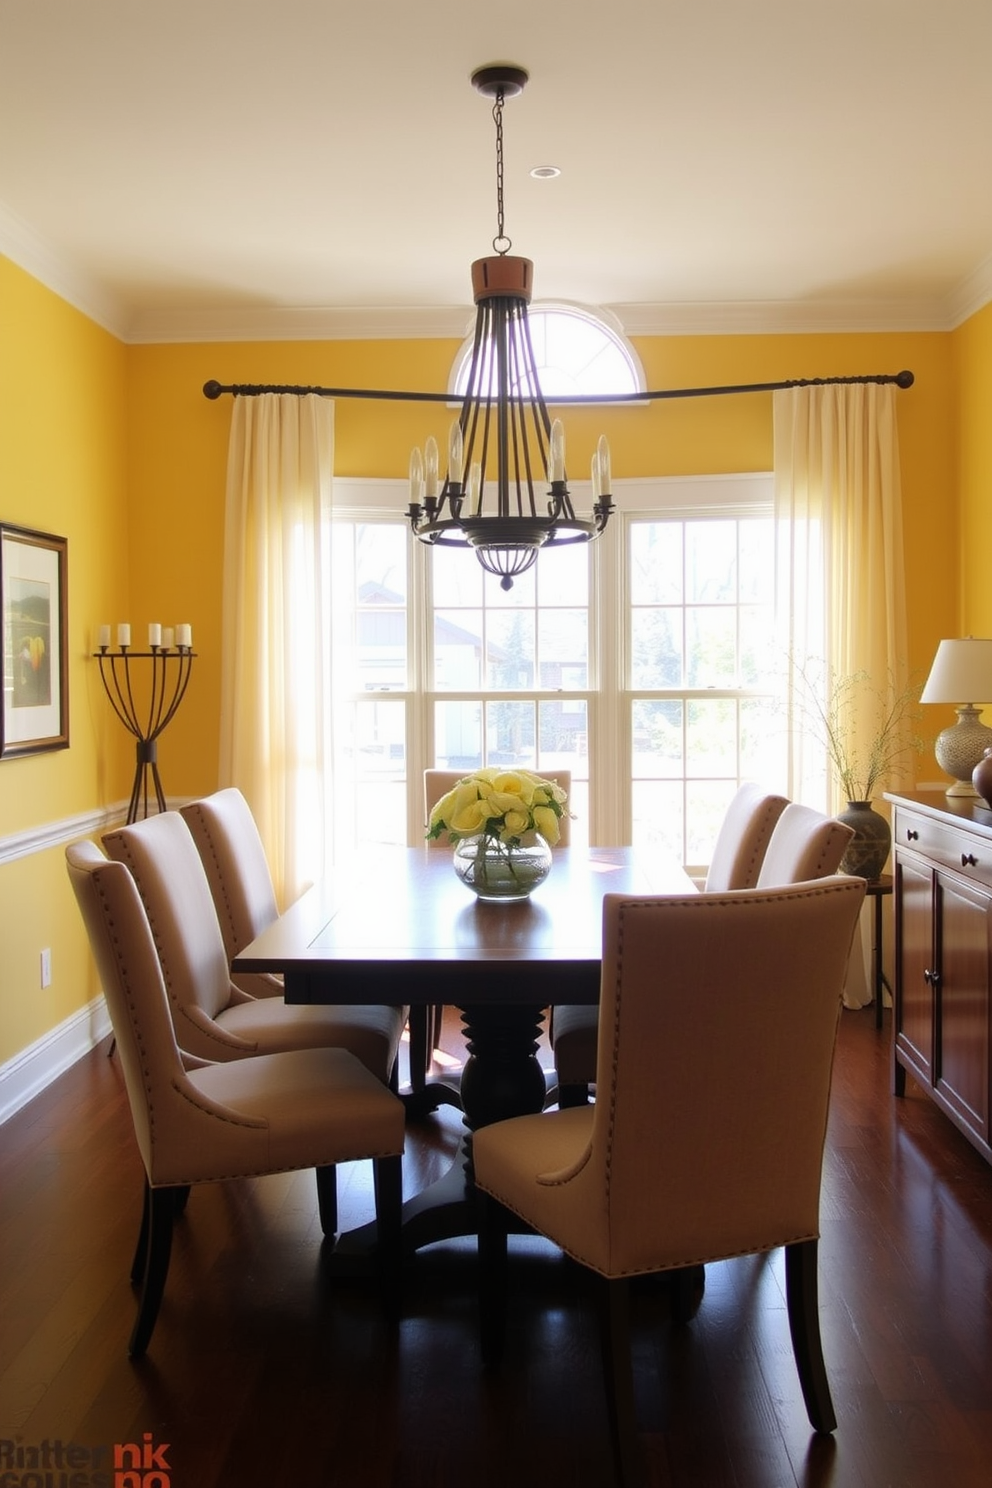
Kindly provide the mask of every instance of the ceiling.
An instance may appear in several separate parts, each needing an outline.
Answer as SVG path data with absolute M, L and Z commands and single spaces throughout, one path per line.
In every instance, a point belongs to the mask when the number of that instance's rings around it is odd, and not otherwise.
M 275 335 L 462 334 L 471 315 L 470 260 L 488 254 L 496 230 L 494 132 L 489 102 L 468 83 L 476 66 L 507 58 L 530 70 L 529 87 L 506 105 L 506 229 L 515 251 L 535 260 L 535 298 L 610 307 L 627 332 L 837 328 L 948 329 L 992 296 L 992 2 L 985 0 L 614 0 L 607 7 L 584 0 L 425 0 L 158 0 L 0 0 L 0 249 L 128 341 Z M 532 167 L 558 166 L 554 180 L 533 179 Z

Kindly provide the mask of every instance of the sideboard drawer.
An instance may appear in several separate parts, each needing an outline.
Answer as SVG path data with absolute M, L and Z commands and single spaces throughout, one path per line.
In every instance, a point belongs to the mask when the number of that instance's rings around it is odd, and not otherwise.
M 896 806 L 893 818 L 893 846 L 898 849 L 910 849 L 942 867 L 955 871 L 986 887 L 992 887 L 992 841 L 970 832 Z

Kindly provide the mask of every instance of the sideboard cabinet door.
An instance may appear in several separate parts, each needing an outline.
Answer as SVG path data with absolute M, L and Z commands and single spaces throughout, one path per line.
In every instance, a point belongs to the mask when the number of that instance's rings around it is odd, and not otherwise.
M 960 1122 L 985 1141 L 989 1141 L 989 1073 L 990 927 L 992 912 L 990 896 L 944 875 L 937 876 L 940 983 L 937 992 L 937 1021 L 938 1039 L 934 1071 L 935 1087 L 956 1114 Z
M 895 881 L 896 909 L 896 981 L 898 992 L 895 1005 L 895 1040 L 902 1061 L 896 1066 L 897 1094 L 904 1092 L 904 1071 L 908 1068 L 924 1086 L 932 1085 L 935 1036 L 935 999 L 932 979 L 935 965 L 934 873 L 927 865 L 897 855 Z

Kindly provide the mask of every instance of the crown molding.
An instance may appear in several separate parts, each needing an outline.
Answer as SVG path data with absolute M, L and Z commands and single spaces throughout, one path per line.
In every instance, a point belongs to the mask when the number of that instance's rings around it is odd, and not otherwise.
M 697 302 L 678 304 L 627 303 L 608 306 L 629 336 L 681 336 L 946 331 L 953 327 L 948 302 L 934 298 L 816 301 Z M 992 298 L 991 281 L 987 298 Z
M 467 306 L 400 307 L 305 307 L 283 306 L 127 310 L 122 300 L 69 261 L 0 201 L 0 252 L 125 344 L 169 344 L 322 340 L 463 339 L 471 332 L 473 313 Z M 951 331 L 992 300 L 992 255 L 945 297 L 732 302 L 620 303 L 600 307 L 627 336 L 675 336 L 847 333 L 856 332 Z
M 142 311 L 132 319 L 126 339 L 134 344 L 211 343 L 284 340 L 447 339 L 462 340 L 471 333 L 472 315 L 467 308 L 316 308 L 284 307 L 242 310 Z M 613 304 L 601 308 L 626 336 L 672 336 L 790 334 L 861 332 L 949 331 L 955 324 L 947 301 L 907 300 L 649 304 Z M 992 272 L 986 295 L 973 308 L 992 298 Z
M 143 310 L 132 316 L 126 339 L 134 344 L 220 343 L 225 342 L 426 339 L 451 339 L 461 341 L 469 334 L 474 317 L 470 307 L 285 307 L 187 310 Z
M 981 309 L 992 300 L 992 255 L 979 265 L 948 297 L 951 320 L 951 328 L 956 328 Z
M 127 317 L 120 300 L 86 274 L 71 264 L 47 243 L 31 228 L 0 201 L 0 252 L 72 306 L 120 340 L 126 341 Z

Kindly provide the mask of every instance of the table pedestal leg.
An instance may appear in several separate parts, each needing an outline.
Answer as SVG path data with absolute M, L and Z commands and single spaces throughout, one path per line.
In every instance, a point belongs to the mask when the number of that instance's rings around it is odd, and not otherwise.
M 536 1056 L 544 1008 L 532 1005 L 501 1006 L 479 1005 L 461 1007 L 469 1057 L 462 1074 L 461 1093 L 466 1131 L 461 1150 L 447 1174 L 407 1201 L 403 1207 L 403 1249 L 408 1253 L 440 1240 L 478 1233 L 471 1156 L 471 1133 L 477 1128 L 511 1116 L 541 1112 L 545 1098 L 545 1078 Z M 334 1255 L 342 1260 L 351 1255 L 362 1255 L 374 1241 L 374 1224 L 342 1236 Z
M 543 1108 L 546 1091 L 545 1077 L 537 1058 L 543 1010 L 529 1005 L 505 1007 L 478 1005 L 461 1008 L 463 1025 L 469 1057 L 461 1077 L 461 1092 L 466 1124 L 471 1130 L 516 1115 L 540 1112 Z

